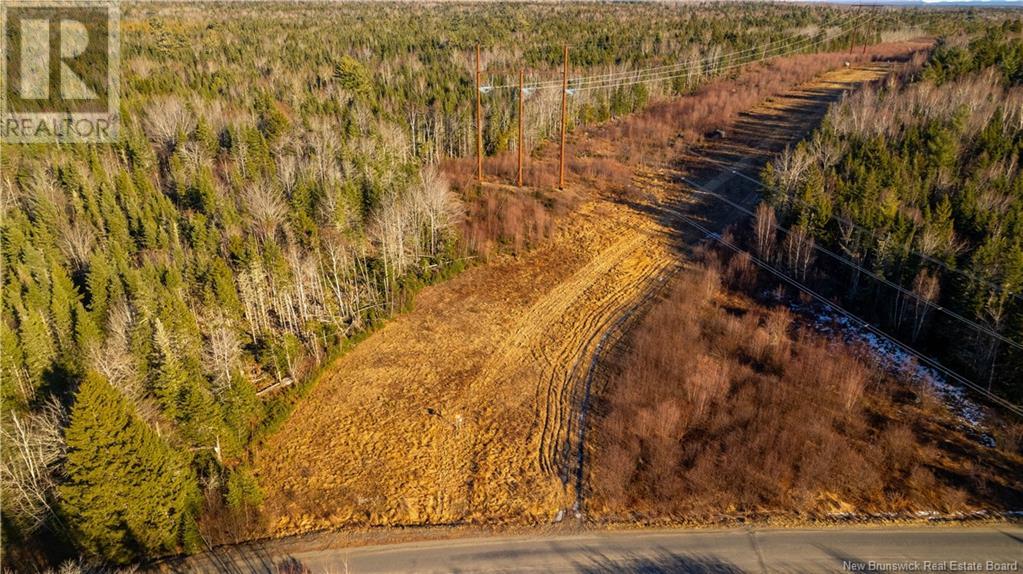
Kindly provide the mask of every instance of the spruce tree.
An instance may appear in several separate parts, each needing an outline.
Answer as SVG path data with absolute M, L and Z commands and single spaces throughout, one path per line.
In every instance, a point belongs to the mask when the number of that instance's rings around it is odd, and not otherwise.
M 24 359 L 32 384 L 36 387 L 42 384 L 44 375 L 50 368 L 56 356 L 53 337 L 47 323 L 46 316 L 42 310 L 29 307 L 20 317 L 19 336 L 24 355 Z
M 152 360 L 150 365 L 153 373 L 152 389 L 159 401 L 164 414 L 172 419 L 177 420 L 181 414 L 178 404 L 187 381 L 187 373 L 178 359 L 169 335 L 160 319 L 154 319 Z
M 87 375 L 77 394 L 66 433 L 68 452 L 65 468 L 67 480 L 60 488 L 61 507 L 77 543 L 83 550 L 112 561 L 123 563 L 143 556 L 176 550 L 192 525 L 197 493 L 193 477 L 185 462 L 142 421 L 134 414 L 124 397 L 100 375 L 94 372 Z
M 50 314 L 57 343 L 61 351 L 68 352 L 72 349 L 73 335 L 73 313 L 79 299 L 78 293 L 67 271 L 60 264 L 54 263 L 51 266 L 51 282 L 52 288 L 51 293 Z

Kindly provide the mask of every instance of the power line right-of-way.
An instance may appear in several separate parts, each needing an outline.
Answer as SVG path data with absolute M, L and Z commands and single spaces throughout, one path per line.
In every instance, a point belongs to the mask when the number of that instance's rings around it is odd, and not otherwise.
M 725 67 L 716 69 L 725 70 L 758 62 L 822 44 L 834 40 L 868 24 L 873 19 L 869 12 L 859 12 L 845 22 L 829 27 L 838 28 L 838 32 L 819 39 L 812 36 L 794 35 L 778 39 L 759 45 L 715 56 L 707 56 L 695 62 L 690 61 L 631 70 L 576 77 L 568 79 L 569 89 L 573 92 L 586 89 L 594 89 L 649 81 L 654 82 L 677 77 L 673 75 L 683 71 L 687 73 L 698 67 L 729 62 Z M 521 86 L 528 91 L 532 91 L 558 87 L 563 84 L 562 78 L 528 83 Z M 519 84 L 509 83 L 505 84 L 482 86 L 487 92 L 503 89 L 519 89 Z M 737 63 L 734 61 L 757 53 L 760 57 Z M 633 80 L 627 83 L 619 83 L 623 79 Z
M 810 296 L 828 308 L 833 309 L 878 337 L 882 338 L 936 371 L 977 393 L 994 403 L 1019 416 L 1023 416 L 1023 408 L 995 394 L 944 366 L 939 362 L 919 352 L 898 340 L 799 281 L 791 277 L 753 254 L 730 242 L 676 209 L 663 205 L 659 207 L 669 213 L 680 221 L 703 233 L 705 237 L 719 243 L 737 254 L 744 254 L 749 257 L 750 261 L 789 285 Z
M 951 266 L 944 262 L 918 250 L 910 247 L 906 250 L 915 254 L 925 261 L 938 266 L 949 272 L 957 274 L 965 278 L 985 285 L 996 292 L 1005 292 L 1005 295 L 1018 300 L 1023 300 L 1023 296 L 1016 292 L 1005 290 L 1002 286 L 963 270 Z M 694 151 L 693 154 L 706 161 L 727 169 L 730 173 L 753 183 L 762 189 L 771 191 L 780 192 L 776 187 L 768 186 L 761 181 L 732 168 L 725 163 Z M 877 231 L 869 229 L 851 220 L 840 215 L 832 214 L 831 218 L 865 233 L 877 239 Z M 788 199 L 805 206 L 812 207 L 809 203 L 797 197 L 787 195 Z
M 658 66 L 621 73 L 625 75 L 618 80 L 619 74 L 599 74 L 569 79 L 568 45 L 563 46 L 563 72 L 561 80 L 561 103 L 558 190 L 564 190 L 565 182 L 568 96 L 580 92 L 645 83 L 660 82 L 687 75 L 679 72 L 698 64 L 701 68 L 709 61 L 719 64 L 714 70 L 718 75 L 723 72 L 781 56 L 816 47 L 845 35 L 869 23 L 872 18 L 871 12 L 860 12 L 839 26 L 837 34 L 820 38 L 793 35 L 787 39 L 775 40 L 764 45 L 749 48 L 698 62 L 687 62 L 666 66 Z M 492 85 L 483 85 L 482 78 L 480 48 L 477 44 L 475 63 L 476 110 L 475 117 L 477 157 L 477 183 L 482 185 L 484 181 L 482 136 L 483 128 L 482 95 L 503 88 L 517 88 L 519 92 L 519 146 L 523 145 L 523 129 L 524 99 L 528 92 L 555 86 L 554 81 L 524 84 L 524 72 L 520 70 L 518 84 Z M 734 58 L 741 58 L 752 51 L 760 52 L 760 57 L 749 60 L 720 65 Z M 518 185 L 522 187 L 523 157 L 519 152 Z
M 849 266 L 866 275 L 894 289 L 905 296 L 912 297 L 921 303 L 947 315 L 980 332 L 1018 349 L 1023 350 L 1022 344 L 943 306 L 924 298 L 917 294 L 886 278 L 880 276 L 845 257 L 815 243 L 809 245 L 813 249 L 830 257 L 834 260 Z M 715 192 L 708 190 L 682 176 L 681 180 L 705 194 L 712 196 L 749 215 L 755 215 L 752 211 Z M 774 222 L 773 227 L 789 236 L 791 231 Z

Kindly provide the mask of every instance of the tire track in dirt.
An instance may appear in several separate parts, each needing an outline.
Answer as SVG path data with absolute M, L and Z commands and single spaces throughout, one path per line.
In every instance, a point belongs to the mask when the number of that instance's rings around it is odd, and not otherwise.
M 523 257 L 507 257 L 487 266 L 472 269 L 444 284 L 428 288 L 417 298 L 415 309 L 391 322 L 335 363 L 283 427 L 255 456 L 255 466 L 265 493 L 269 535 L 356 524 L 433 524 L 510 517 L 546 521 L 571 504 L 573 487 L 560 467 L 578 393 L 573 366 L 586 360 L 603 329 L 644 290 L 647 283 L 673 257 L 660 224 L 628 207 L 604 198 L 593 198 L 561 224 L 555 238 Z
M 534 305 L 517 322 L 514 336 L 504 351 L 487 364 L 477 384 L 485 386 L 495 379 L 500 379 L 528 357 L 540 371 L 540 383 L 536 388 L 536 403 L 543 406 L 536 414 L 540 420 L 540 446 L 538 455 L 541 472 L 559 474 L 566 483 L 568 478 L 560 462 L 569 431 L 566 427 L 566 420 L 573 409 L 573 389 L 570 365 L 576 365 L 580 358 L 587 355 L 599 333 L 636 294 L 641 291 L 658 268 L 666 265 L 666 258 L 656 260 L 637 255 L 649 249 L 654 240 L 648 223 L 645 228 L 629 232 L 588 264 Z
M 572 415 L 576 409 L 580 379 L 578 365 L 592 354 L 597 339 L 633 300 L 645 290 L 651 279 L 667 263 L 649 261 L 637 268 L 631 283 L 617 283 L 598 297 L 599 304 L 595 307 L 580 309 L 581 317 L 569 312 L 560 319 L 560 330 L 569 332 L 569 339 L 560 346 L 558 355 L 550 363 L 549 387 L 555 390 L 548 400 L 548 412 L 554 412 L 553 424 L 545 426 L 546 432 L 541 439 L 541 456 L 547 459 L 545 471 L 558 473 L 563 482 L 568 482 L 570 474 L 569 453 L 574 419 Z M 592 290 L 601 283 L 593 283 Z
M 254 467 L 265 495 L 266 534 L 273 535 L 352 525 L 436 524 L 510 519 L 545 522 L 575 503 L 581 461 L 588 389 L 595 376 L 594 359 L 618 337 L 618 331 L 663 274 L 679 260 L 669 221 L 660 221 L 632 205 L 595 195 L 560 223 L 555 236 L 529 253 L 518 257 L 505 256 L 420 293 L 411 312 L 394 319 L 328 368 L 322 378 L 275 435 L 254 456 Z M 657 172 L 640 169 L 635 183 L 653 197 L 677 192 L 670 169 Z

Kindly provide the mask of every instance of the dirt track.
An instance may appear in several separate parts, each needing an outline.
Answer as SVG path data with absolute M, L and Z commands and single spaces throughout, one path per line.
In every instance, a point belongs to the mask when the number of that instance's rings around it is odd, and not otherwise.
M 336 362 L 282 428 L 256 456 L 256 470 L 266 498 L 269 534 L 276 535 L 354 524 L 434 524 L 507 518 L 547 522 L 575 502 L 573 437 L 578 433 L 576 410 L 595 349 L 606 330 L 653 285 L 657 277 L 680 261 L 670 221 L 660 221 L 643 207 L 594 196 L 561 223 L 555 237 L 525 256 L 501 258 L 420 293 L 414 310 L 394 320 Z M 798 139 L 820 116 L 830 100 L 857 83 L 882 76 L 884 68 L 837 70 L 744 116 L 725 140 L 701 152 L 718 160 L 752 169 L 778 148 Z M 654 200 L 690 201 L 671 183 L 677 174 L 639 170 L 636 183 Z M 687 177 L 718 186 L 735 185 L 715 175 L 721 167 L 706 163 L 687 172 Z M 728 215 L 698 201 L 690 204 L 702 218 L 726 221 Z M 734 190 L 748 199 L 753 191 Z

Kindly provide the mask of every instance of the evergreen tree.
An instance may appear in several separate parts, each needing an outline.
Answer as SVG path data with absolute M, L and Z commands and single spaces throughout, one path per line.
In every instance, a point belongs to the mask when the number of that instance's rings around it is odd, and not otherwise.
M 50 310 L 57 343 L 62 351 L 67 352 L 72 349 L 73 329 L 73 313 L 79 299 L 77 290 L 63 267 L 55 263 L 51 267 L 51 282 L 52 286 Z
M 154 379 L 152 384 L 154 393 L 160 401 L 164 413 L 176 420 L 182 415 L 179 409 L 179 401 L 187 383 L 187 375 L 176 354 L 169 336 L 161 320 L 154 319 L 154 350 L 151 364 L 153 371 Z
M 48 325 L 43 310 L 28 308 L 21 317 L 20 328 L 20 339 L 24 355 L 24 359 L 33 385 L 38 386 L 43 382 L 44 375 L 51 366 L 56 355 L 54 340 Z
M 180 547 L 192 527 L 197 491 L 191 473 L 182 459 L 133 413 L 127 401 L 98 373 L 89 373 L 78 391 L 66 433 L 68 452 L 66 466 L 67 482 L 60 487 L 61 508 L 80 547 L 88 552 L 119 563 L 127 562 L 141 555 L 172 551 Z

